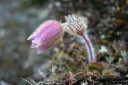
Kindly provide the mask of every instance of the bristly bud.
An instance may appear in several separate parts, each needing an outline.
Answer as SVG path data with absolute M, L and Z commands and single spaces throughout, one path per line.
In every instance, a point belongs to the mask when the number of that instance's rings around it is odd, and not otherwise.
M 70 33 L 70 34 L 82 36 L 85 41 L 85 43 L 88 55 L 89 62 L 91 62 L 95 61 L 96 58 L 95 57 L 94 49 L 92 44 L 88 36 L 86 31 L 87 29 L 87 24 L 82 18 L 78 16 L 73 14 L 74 15 L 71 15 L 65 16 L 66 21 L 67 22 L 62 24 L 65 30 L 66 31 Z
M 39 54 L 45 51 L 56 43 L 60 38 L 63 34 L 63 30 L 61 24 L 58 22 L 54 20 L 49 20 L 45 22 L 40 25 L 37 29 L 36 31 L 35 29 L 35 33 L 34 31 L 27 40 L 32 40 L 32 44 L 31 47 L 33 48 L 37 48 L 38 50 L 37 54 Z
M 82 20 L 82 18 L 77 16 L 73 14 L 74 15 L 71 15 L 65 16 L 66 21 L 67 22 L 62 24 L 65 29 L 65 31 L 66 31 L 74 35 L 83 35 L 87 28 L 87 24 L 85 22 L 83 18 Z

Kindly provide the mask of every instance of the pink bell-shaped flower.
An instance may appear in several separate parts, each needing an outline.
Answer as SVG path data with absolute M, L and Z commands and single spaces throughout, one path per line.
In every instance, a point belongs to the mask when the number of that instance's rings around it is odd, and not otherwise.
M 46 51 L 46 50 L 52 46 L 60 39 L 63 34 L 63 30 L 61 25 L 62 24 L 57 21 L 53 20 L 49 20 L 45 22 L 40 25 L 35 31 L 36 32 L 34 32 L 29 36 L 27 40 L 32 40 L 32 43 L 31 48 L 37 48 L 38 49 L 37 54 L 39 54 Z

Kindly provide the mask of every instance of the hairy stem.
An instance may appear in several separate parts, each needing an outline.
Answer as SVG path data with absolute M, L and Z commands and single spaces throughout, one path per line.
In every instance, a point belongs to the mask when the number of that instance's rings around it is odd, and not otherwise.
M 92 44 L 87 34 L 88 33 L 84 33 L 82 36 L 85 41 L 85 44 L 88 55 L 89 62 L 95 61 L 96 58 L 95 57 L 94 49 Z

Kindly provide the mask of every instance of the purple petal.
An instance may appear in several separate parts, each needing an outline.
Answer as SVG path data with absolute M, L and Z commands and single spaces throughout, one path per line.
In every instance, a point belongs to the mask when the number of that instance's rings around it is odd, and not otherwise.
M 43 33 L 41 32 L 47 28 L 47 25 L 48 27 L 51 23 L 52 22 L 55 20 L 49 20 L 43 23 L 30 35 L 27 40 L 31 40 L 35 38 L 35 37 L 41 33 Z
M 31 48 L 37 48 L 37 44 L 33 43 L 32 42 Z
M 38 44 L 38 46 L 40 46 L 46 43 L 51 44 L 49 43 L 54 43 L 54 41 L 55 41 L 59 38 L 62 33 L 62 31 L 61 26 L 60 26 L 53 24 L 51 26 L 46 29 L 48 30 L 44 30 L 43 34 L 44 32 L 44 34 L 40 40 Z
M 50 46 L 45 46 L 47 47 L 42 47 L 38 48 L 37 54 L 39 54 L 46 51 Z
M 35 37 L 32 41 L 32 43 L 37 44 L 38 44 L 39 40 L 40 42 L 41 36 L 39 36 Z

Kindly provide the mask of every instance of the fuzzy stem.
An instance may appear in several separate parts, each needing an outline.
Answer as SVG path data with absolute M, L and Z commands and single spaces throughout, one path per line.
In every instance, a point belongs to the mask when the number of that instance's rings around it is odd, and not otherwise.
M 84 33 L 82 36 L 85 41 L 85 44 L 88 55 L 89 62 L 91 62 L 95 61 L 96 58 L 95 57 L 94 49 L 92 44 L 87 34 L 88 33 Z

